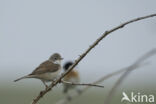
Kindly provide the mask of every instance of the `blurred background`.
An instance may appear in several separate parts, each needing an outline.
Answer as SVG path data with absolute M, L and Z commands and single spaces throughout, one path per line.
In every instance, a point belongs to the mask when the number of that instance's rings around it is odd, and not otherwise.
M 62 64 L 69 60 L 75 60 L 81 54 L 104 32 L 130 19 L 154 13 L 156 13 L 156 0 L 77 0 L 78 1 L 71 0 L 0 0 L 0 49 L 1 47 L 0 56 L 0 103 L 5 104 L 29 104 L 32 100 L 44 87 L 39 80 L 33 79 L 22 80 L 14 84 L 13 80 L 22 76 L 30 73 L 42 62 L 48 59 L 50 55 L 58 51 L 64 59 Z M 156 47 L 156 18 L 150 18 L 129 25 L 109 35 L 84 58 L 77 67 L 77 69 L 80 73 L 82 83 L 90 83 L 110 73 L 118 70 L 131 64 L 143 54 Z M 147 60 L 150 64 L 132 72 L 121 85 L 116 93 L 114 98 L 112 98 L 112 102 L 120 102 L 122 94 L 122 91 L 133 92 L 131 91 L 140 92 L 147 94 L 152 94 L 156 95 L 156 85 L 155 81 L 156 77 L 156 56 L 155 56 Z M 112 79 L 107 80 L 102 83 L 105 87 L 104 89 L 98 88 L 92 88 L 83 95 L 76 99 L 70 104 L 78 104 L 83 103 L 96 104 L 94 103 L 102 104 L 108 92 L 115 82 L 119 75 L 111 78 Z M 64 96 L 61 92 L 63 87 L 59 85 L 50 92 L 42 99 L 40 100 L 39 104 L 53 104 Z

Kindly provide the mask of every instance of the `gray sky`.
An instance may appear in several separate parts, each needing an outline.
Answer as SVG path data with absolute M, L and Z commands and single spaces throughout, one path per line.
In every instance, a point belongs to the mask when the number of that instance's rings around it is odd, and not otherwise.
M 67 60 L 74 60 L 82 53 L 105 31 L 124 22 L 133 18 L 150 14 L 156 13 L 156 0 L 76 0 L 10 0 L 1 0 L 0 3 L 0 46 L 1 50 L 0 55 L 0 72 L 1 80 L 8 79 L 16 79 L 16 78 L 29 73 L 43 61 L 47 59 L 52 54 L 55 52 L 59 52 L 65 60 L 63 62 Z M 133 62 L 140 56 L 156 46 L 156 18 L 150 18 L 127 26 L 124 28 L 113 33 L 102 41 L 98 46 L 91 51 L 79 65 L 78 67 L 80 71 L 82 78 L 85 78 L 85 76 L 95 79 L 108 73 L 121 68 L 125 66 L 129 65 Z M 145 74 L 152 80 L 155 75 L 155 66 L 156 56 L 151 59 L 153 62 L 147 67 L 141 70 L 135 72 L 134 76 L 141 76 Z

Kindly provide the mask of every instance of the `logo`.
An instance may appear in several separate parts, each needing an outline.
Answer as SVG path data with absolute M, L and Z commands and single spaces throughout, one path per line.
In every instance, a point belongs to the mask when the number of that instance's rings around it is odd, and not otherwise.
M 133 102 L 137 103 L 135 102 L 143 103 L 147 102 L 148 103 L 154 103 L 154 97 L 155 99 L 154 95 L 150 94 L 149 95 L 138 93 L 131 92 L 130 96 L 129 96 L 124 92 L 122 92 L 123 98 L 122 96 L 121 102 L 125 101 L 133 103 Z

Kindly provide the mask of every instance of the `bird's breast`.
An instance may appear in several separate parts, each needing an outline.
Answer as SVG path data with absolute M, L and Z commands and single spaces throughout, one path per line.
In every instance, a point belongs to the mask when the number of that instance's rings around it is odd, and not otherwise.
M 60 70 L 59 70 L 55 72 L 50 72 L 42 74 L 39 75 L 39 79 L 47 81 L 51 81 L 55 79 L 56 77 L 57 79 L 58 74 L 59 76 Z

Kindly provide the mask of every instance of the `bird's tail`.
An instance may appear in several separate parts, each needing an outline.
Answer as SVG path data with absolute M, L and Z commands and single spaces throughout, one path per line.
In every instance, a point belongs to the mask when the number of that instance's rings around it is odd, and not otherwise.
M 20 78 L 19 78 L 13 81 L 16 82 L 22 79 L 28 78 L 32 78 L 32 76 L 28 75 L 25 76 Z

